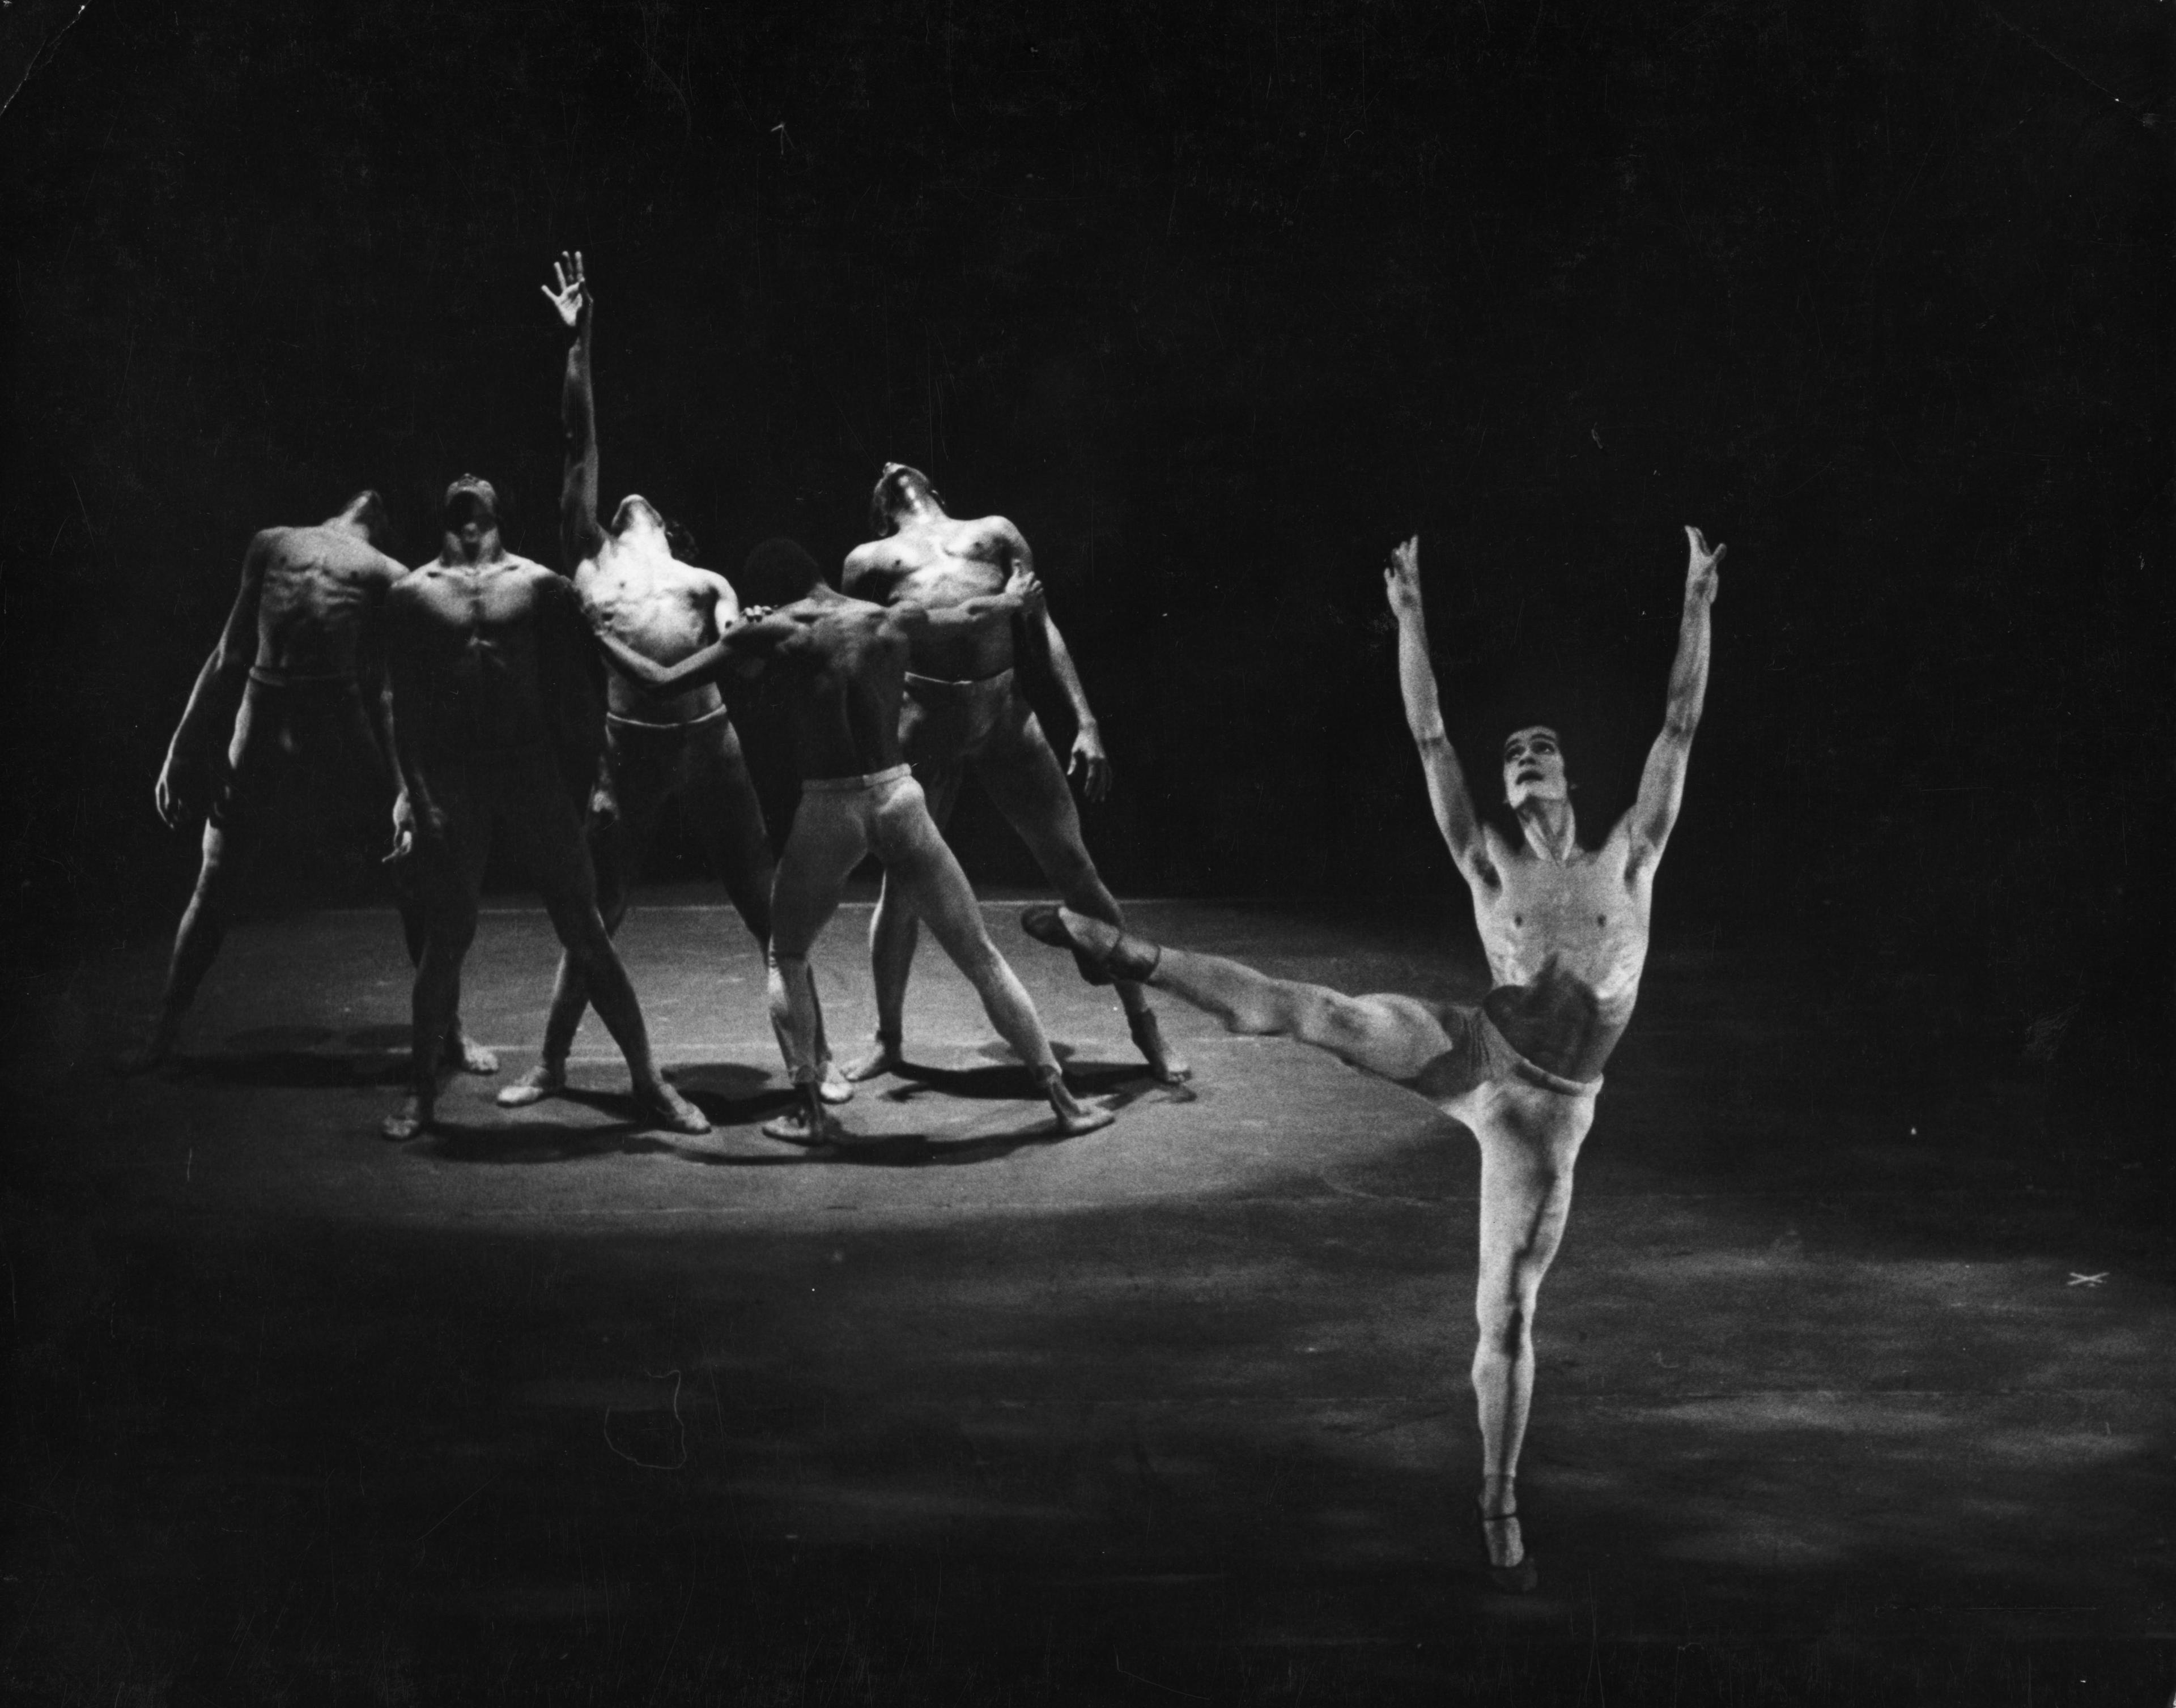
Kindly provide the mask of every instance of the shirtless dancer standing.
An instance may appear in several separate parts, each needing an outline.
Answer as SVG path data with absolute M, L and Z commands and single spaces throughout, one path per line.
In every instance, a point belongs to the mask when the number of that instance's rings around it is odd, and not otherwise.
M 768 946 L 775 864 L 759 800 L 724 700 L 714 683 L 675 697 L 649 694 L 616 672 L 610 676 L 605 725 L 605 773 L 591 801 L 587 832 L 605 930 L 615 935 L 628 910 L 629 882 L 664 801 L 677 794 L 743 923 L 759 945 Z M 608 531 L 599 522 L 599 460 L 591 372 L 594 299 L 579 251 L 554 263 L 557 288 L 541 287 L 574 337 L 568 352 L 562 395 L 566 452 L 561 506 L 562 555 L 587 621 L 660 664 L 677 663 L 737 620 L 741 603 L 724 577 L 677 561 L 661 514 L 639 494 L 622 500 Z M 569 952 L 560 961 L 538 1065 L 497 1096 L 503 1107 L 530 1104 L 564 1089 L 566 1062 L 590 996 L 579 962 Z M 852 1094 L 823 1050 L 825 1096 L 841 1102 Z
M 1095 718 L 1062 635 L 1043 605 L 1020 622 L 1018 644 L 1053 675 L 1074 713 L 1077 728 L 1068 769 L 1062 771 L 1037 718 L 1015 681 L 1015 634 L 1012 622 L 983 622 L 961 627 L 933 624 L 915 638 L 898 730 L 905 756 L 928 791 L 930 812 L 940 831 L 949 821 L 965 773 L 971 767 L 1069 907 L 1118 927 L 1123 917 L 1087 854 L 1066 777 L 1078 770 L 1087 799 L 1098 802 L 1108 794 L 1112 775 Z M 886 536 L 860 545 L 846 558 L 843 586 L 847 594 L 886 605 L 911 601 L 935 611 L 1000 591 L 1012 570 L 1033 572 L 1032 554 L 1021 532 L 1003 516 L 959 521 L 945 513 L 926 476 L 909 466 L 887 464 L 872 496 L 872 524 Z M 900 1061 L 904 1003 L 917 939 L 917 918 L 886 878 L 872 924 L 871 951 L 878 1010 L 876 1048 L 848 1067 L 847 1077 L 859 1081 L 895 1070 Z M 1168 1047 L 1138 982 L 1121 977 L 1115 984 L 1134 1038 L 1159 1081 L 1176 1083 L 1189 1076 L 1189 1065 Z
M 1539 1287 L 1560 1242 L 1570 1201 L 1574 1162 L 1592 1119 L 1604 1062 L 1630 1017 L 1646 951 L 1653 877 L 1677 814 L 1708 672 L 1711 605 L 1726 547 L 1710 550 L 1700 531 L 1688 527 L 1689 566 L 1663 729 L 1651 750 L 1635 805 L 1593 852 L 1577 843 L 1564 767 L 1554 732 L 1537 725 L 1512 733 L 1502 755 L 1505 791 L 1524 833 L 1513 845 L 1478 817 L 1443 723 L 1428 650 L 1415 538 L 1397 548 L 1385 580 L 1398 626 L 1401 687 L 1440 830 L 1469 887 L 1494 984 L 1477 1009 L 1385 994 L 1353 998 L 1322 987 L 1274 979 L 1232 960 L 1159 947 L 1069 909 L 1042 905 L 1022 916 L 1031 935 L 1073 950 L 1091 981 L 1135 977 L 1207 1010 L 1236 1033 L 1294 1037 L 1417 1092 L 1473 1131 L 1482 1152 L 1477 1350 L 1472 1370 L 1484 1451 L 1480 1524 L 1493 1580 L 1505 1590 L 1531 1590 L 1537 1578 L 1517 1524 L 1514 1481 L 1533 1385 L 1532 1320 Z
M 813 560 L 799 552 L 793 602 L 756 614 L 674 668 L 663 667 L 606 633 L 601 638 L 611 663 L 655 691 L 679 691 L 731 670 L 772 673 L 784 689 L 803 792 L 774 887 L 769 986 L 772 1015 L 802 1108 L 764 1125 L 766 1136 L 801 1142 L 839 1142 L 846 1135 L 821 1098 L 817 1011 L 808 955 L 853 870 L 872 850 L 977 992 L 993 1025 L 1036 1076 L 1066 1134 L 1086 1133 L 1111 1122 L 1111 1111 L 1079 1102 L 1068 1087 L 1029 995 L 990 940 L 967 879 L 929 816 L 923 793 L 901 758 L 897 714 L 910 649 L 933 632 L 964 632 L 1040 610 L 1041 590 L 1031 574 L 1017 566 L 1002 593 L 955 602 L 934 612 L 911 602 L 885 607 L 846 597 L 826 586 Z
M 155 787 L 156 810 L 170 828 L 208 807 L 199 880 L 177 932 L 161 1001 L 148 1037 L 115 1062 L 122 1072 L 144 1071 L 162 1062 L 231 924 L 239 889 L 262 844 L 266 817 L 303 768 L 313 767 L 373 815 L 391 804 L 394 835 L 401 834 L 409 809 L 394 765 L 391 709 L 378 648 L 378 620 L 389 590 L 407 571 L 382 550 L 388 519 L 378 493 L 362 491 L 335 518 L 316 526 L 268 529 L 255 535 L 244 558 L 239 589 L 220 640 L 200 670 Z M 497 1059 L 465 1038 L 457 1014 L 449 1014 L 443 1039 L 454 1061 L 468 1072 L 496 1072 Z M 422 954 L 422 919 L 417 899 L 396 865 L 395 886 L 411 963 Z M 231 735 L 221 754 L 218 735 L 231 714 Z
M 490 483 L 465 475 L 447 491 L 442 556 L 397 583 L 385 601 L 384 642 L 397 711 L 397 751 L 413 809 L 413 857 L 426 914 L 427 941 L 413 990 L 414 1088 L 402 1109 L 383 1124 L 385 1137 L 403 1141 L 432 1127 L 438 1082 L 437 1044 L 458 1001 L 461 964 L 476 932 L 480 892 L 490 847 L 500 832 L 521 849 L 562 944 L 580 969 L 590 999 L 628 1061 L 639 1105 L 659 1125 L 687 1134 L 709 1131 L 707 1120 L 658 1076 L 634 993 L 600 916 L 580 810 L 597 773 L 603 737 L 595 648 L 572 586 L 545 567 L 504 552 Z

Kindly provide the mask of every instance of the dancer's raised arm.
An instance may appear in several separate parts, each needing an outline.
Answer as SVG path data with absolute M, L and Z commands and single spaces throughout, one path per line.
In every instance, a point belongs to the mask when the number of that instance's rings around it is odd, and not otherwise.
M 1437 686 L 1429 656 L 1419 576 L 1417 534 L 1396 547 L 1384 574 L 1387 597 L 1398 626 L 1398 671 L 1407 722 L 1418 750 L 1439 831 L 1454 859 L 1470 882 L 1493 887 L 1499 881 L 1458 759 L 1441 716 Z
M 1700 529 L 1686 526 L 1689 550 L 1678 647 L 1671 675 L 1664 726 L 1651 750 L 1629 826 L 1635 861 L 1658 861 L 1678 812 L 1693 738 L 1702 711 L 1709 666 L 1711 626 L 1709 611 L 1719 586 L 1719 567 L 1728 548 L 1719 545 L 1711 551 Z
M 540 286 L 574 336 L 568 352 L 563 384 L 563 423 L 565 447 L 560 514 L 563 572 L 570 574 L 602 545 L 604 536 L 598 518 L 599 494 L 598 453 L 590 367 L 594 299 L 587 285 L 581 254 L 574 251 L 553 264 L 557 287 Z

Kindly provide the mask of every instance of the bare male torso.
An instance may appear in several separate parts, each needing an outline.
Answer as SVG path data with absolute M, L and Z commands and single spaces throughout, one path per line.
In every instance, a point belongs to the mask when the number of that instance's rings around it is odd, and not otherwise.
M 1510 1044 L 1538 1065 L 1575 1081 L 1594 1078 L 1632 1016 L 1647 948 L 1654 862 L 1637 858 L 1628 826 L 1620 821 L 1598 850 L 1575 850 L 1563 861 L 1545 860 L 1484 824 L 1487 864 L 1470 881 L 1476 919 L 1494 984 L 1482 1005 Z
M 585 617 L 597 634 L 608 634 L 644 656 L 666 664 L 675 664 L 714 642 L 741 614 L 740 600 L 725 577 L 674 559 L 661 536 L 650 534 L 639 538 L 608 538 L 576 567 L 573 581 Z M 613 671 L 607 679 L 608 710 L 614 716 L 658 725 L 692 723 L 714 714 L 723 702 L 714 683 L 670 696 L 654 693 Z
M 404 761 L 427 762 L 432 757 L 556 744 L 563 708 L 547 702 L 543 683 L 563 668 L 566 661 L 551 654 L 568 650 L 571 638 L 558 618 L 580 618 L 567 582 L 541 564 L 509 554 L 479 564 L 434 562 L 413 572 L 397 586 L 388 610 L 405 642 L 392 655 L 399 738 Z
M 908 521 L 896 534 L 859 545 L 846 557 L 843 581 L 851 593 L 890 605 L 908 601 L 936 610 L 1004 591 L 1012 564 L 1025 556 L 1025 541 L 1009 520 L 996 515 L 968 521 L 944 517 Z M 1015 626 L 1009 621 L 982 624 L 969 629 L 929 628 L 915 637 L 907 666 L 917 675 L 953 680 L 973 680 L 991 676 L 1015 666 Z

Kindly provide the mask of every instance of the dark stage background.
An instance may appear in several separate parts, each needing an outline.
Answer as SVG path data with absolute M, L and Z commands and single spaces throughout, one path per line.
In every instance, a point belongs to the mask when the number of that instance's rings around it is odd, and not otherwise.
M 435 495 L 465 469 L 500 484 L 515 550 L 552 558 L 561 333 L 536 289 L 562 246 L 585 251 L 596 287 L 605 496 L 640 489 L 692 527 L 713 567 L 784 530 L 833 565 L 857 541 L 879 461 L 922 464 L 958 514 L 1003 511 L 1025 529 L 1104 724 L 1120 786 L 1089 832 L 1121 893 L 1426 893 L 1431 921 L 1460 914 L 1399 713 L 1377 567 L 1396 537 L 1418 530 L 1449 714 L 1484 778 L 1499 733 L 1531 712 L 1564 727 L 1590 838 L 1627 802 L 1660 713 L 1684 566 L 1683 522 L 1729 544 L 1708 713 L 1657 911 L 1664 934 L 1782 925 L 1917 1036 L 2019 1052 L 2033 1023 L 2090 1078 L 2165 1044 L 2168 990 L 2170 348 L 2168 8 L 2145 1 L 1859 4 L 799 4 L 786 8 L 156 6 L 98 0 L 54 42 L 0 121 L 0 224 L 9 247 L 3 676 L 14 756 L 6 874 L 18 957 L 39 962 L 172 924 L 194 850 L 155 822 L 150 785 L 253 529 L 323 517 L 364 483 L 387 493 L 408 560 L 430 556 Z M 271 897 L 350 897 L 368 874 L 298 838 L 264 875 Z M 958 830 L 971 870 L 993 883 L 1033 880 L 1021 848 L 978 800 Z M 70 9 L 25 3 L 11 27 L 9 83 Z

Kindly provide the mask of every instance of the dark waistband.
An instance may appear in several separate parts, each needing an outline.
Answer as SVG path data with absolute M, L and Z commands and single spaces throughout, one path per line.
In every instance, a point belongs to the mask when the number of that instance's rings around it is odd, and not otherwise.
M 248 671 L 248 681 L 259 686 L 279 688 L 359 687 L 357 674 L 353 670 L 317 673 L 290 672 L 274 667 L 252 664 Z

